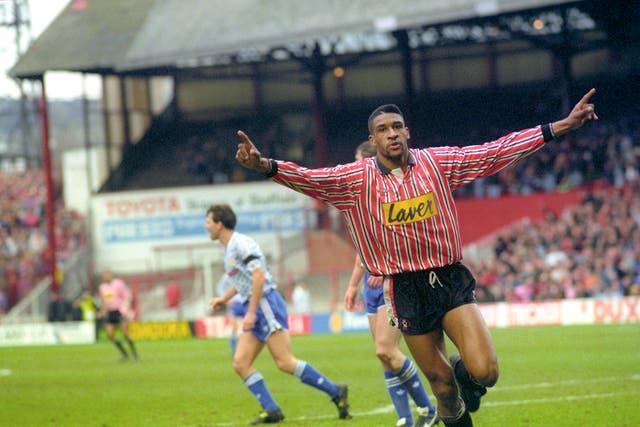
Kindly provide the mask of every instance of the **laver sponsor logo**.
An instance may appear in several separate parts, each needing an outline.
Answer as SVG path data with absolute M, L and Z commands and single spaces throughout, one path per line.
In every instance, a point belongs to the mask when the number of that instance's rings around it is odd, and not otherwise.
M 433 216 L 438 213 L 434 200 L 433 193 L 429 193 L 410 199 L 393 202 L 383 203 L 384 220 L 386 225 L 397 225 L 411 223 L 424 220 Z

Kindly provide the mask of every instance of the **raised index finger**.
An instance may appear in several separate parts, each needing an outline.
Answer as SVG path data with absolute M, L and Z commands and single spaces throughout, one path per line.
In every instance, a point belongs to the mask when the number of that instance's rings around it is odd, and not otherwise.
M 255 147 L 250 139 L 243 131 L 239 130 L 238 130 L 237 134 L 243 144 L 249 148 L 255 148 Z
M 596 93 L 596 89 L 594 88 L 591 89 L 591 90 L 584 95 L 581 99 L 578 104 L 581 105 L 583 105 L 589 103 L 590 98 Z

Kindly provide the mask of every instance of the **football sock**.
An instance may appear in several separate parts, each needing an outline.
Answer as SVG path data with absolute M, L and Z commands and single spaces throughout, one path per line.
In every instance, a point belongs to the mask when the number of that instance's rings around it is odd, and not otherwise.
M 387 389 L 397 414 L 397 419 L 406 418 L 406 424 L 410 426 L 413 422 L 407 391 L 404 384 L 400 380 L 397 375 L 390 371 L 385 371 L 384 376 Z
M 136 349 L 134 343 L 129 337 L 125 337 L 125 339 L 127 343 L 134 358 L 137 359 L 138 357 Z
M 459 418 L 458 419 L 453 421 L 449 420 L 445 420 L 441 418 L 443 421 L 446 427 L 473 427 L 473 423 L 470 415 L 468 411 L 465 411 L 463 415 Z
M 263 409 L 267 411 L 278 409 L 278 405 L 277 404 L 272 397 L 264 382 L 263 376 L 257 371 L 249 375 L 244 381 L 250 391 L 259 402 Z
M 484 386 L 472 377 L 467 370 L 462 360 L 459 360 L 456 365 L 454 371 L 456 379 L 461 379 L 468 382 L 468 384 L 482 386 Z
M 339 395 L 339 391 L 336 385 L 326 377 L 317 371 L 313 366 L 302 360 L 298 360 L 297 364 L 294 370 L 293 374 L 297 377 L 304 383 L 327 393 L 332 399 L 337 397 Z
M 116 346 L 124 358 L 125 357 L 129 357 L 125 349 L 120 340 L 117 339 L 113 341 L 115 346 Z
M 435 413 L 435 407 L 430 401 L 420 377 L 416 366 L 410 358 L 406 358 L 401 370 L 396 374 L 401 384 L 403 384 L 406 390 L 411 396 L 418 407 L 429 409 L 429 413 Z

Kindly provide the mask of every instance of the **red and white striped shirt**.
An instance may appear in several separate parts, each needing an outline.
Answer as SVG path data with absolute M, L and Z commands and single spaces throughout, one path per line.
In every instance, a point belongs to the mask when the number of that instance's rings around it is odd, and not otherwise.
M 375 275 L 389 275 L 450 265 L 462 259 L 460 230 L 452 190 L 479 178 L 493 174 L 541 148 L 545 142 L 542 126 L 511 133 L 493 142 L 465 147 L 440 147 L 409 150 L 409 164 L 400 180 L 374 158 L 328 168 L 308 169 L 291 162 L 277 161 L 277 173 L 272 177 L 274 181 L 334 206 L 344 214 L 352 239 L 367 270 Z

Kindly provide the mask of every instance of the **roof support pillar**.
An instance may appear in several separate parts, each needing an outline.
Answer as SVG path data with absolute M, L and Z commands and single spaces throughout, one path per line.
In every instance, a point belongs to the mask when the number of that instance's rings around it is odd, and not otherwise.
M 312 102 L 313 108 L 313 113 L 315 125 L 315 158 L 317 167 L 321 167 L 326 166 L 327 158 L 327 141 L 326 130 L 324 121 L 325 111 L 325 97 L 323 83 L 323 79 L 326 69 L 326 65 L 322 56 L 319 45 L 317 43 L 313 52 L 313 58 L 310 70 L 312 74 L 313 96 Z
M 493 90 L 497 90 L 498 84 L 498 76 L 497 53 L 495 43 L 491 41 L 488 41 L 486 47 L 487 51 L 488 73 L 488 83 L 489 87 Z
M 55 224 L 55 208 L 54 187 L 52 175 L 52 170 L 49 140 L 49 124 L 48 105 L 44 78 L 44 74 L 39 80 L 41 89 L 40 93 L 39 110 L 40 123 L 42 143 L 42 162 L 45 175 L 46 191 L 46 209 L 47 227 L 48 249 L 48 271 L 51 277 L 51 286 L 54 291 L 58 290 L 59 286 L 56 273 L 56 247 Z
M 556 69 L 556 73 L 559 74 L 561 105 L 562 110 L 561 114 L 565 115 L 569 113 L 571 109 L 571 105 L 570 102 L 573 83 L 572 64 L 571 66 L 572 56 L 571 42 L 568 25 L 569 14 L 567 8 L 563 12 L 563 25 L 562 30 L 563 42 L 560 47 L 552 50 L 557 65 L 559 65 Z
M 121 115 L 123 122 L 123 152 L 125 152 L 132 146 L 131 139 L 128 99 L 127 93 L 126 82 L 126 76 L 119 76 L 119 83 L 121 103 Z
M 88 194 L 91 195 L 94 193 L 93 185 L 92 168 L 91 160 L 92 158 L 91 154 L 92 149 L 90 121 L 90 111 L 86 88 L 86 80 L 87 76 L 85 72 L 82 75 L 82 112 L 83 124 L 84 142 L 87 180 L 88 190 Z M 88 212 L 90 212 L 89 208 Z
M 413 80 L 413 61 L 412 50 L 409 44 L 409 38 L 407 32 L 403 30 L 392 33 L 398 42 L 398 47 L 400 51 L 402 59 L 402 69 L 404 85 L 404 97 L 405 99 L 404 114 L 410 127 L 414 123 L 415 99 L 415 92 Z
M 251 66 L 252 74 L 251 78 L 252 82 L 253 98 L 253 107 L 254 113 L 257 119 L 258 126 L 257 127 L 258 130 L 256 136 L 257 140 L 262 141 L 263 139 L 266 119 L 264 116 L 264 92 L 263 88 L 264 78 L 261 72 L 260 65 L 259 63 L 252 63 Z M 265 155 L 269 156 L 273 156 L 275 152 L 275 141 L 271 138 L 265 148 Z
M 326 129 L 324 120 L 325 112 L 325 97 L 323 83 L 323 78 L 327 68 L 321 53 L 319 45 L 316 43 L 309 69 L 312 75 L 313 96 L 312 101 L 312 107 L 315 126 L 315 167 L 322 167 L 327 166 L 327 140 Z M 329 229 L 330 225 L 328 214 L 328 207 L 324 204 L 317 204 L 318 210 L 319 224 L 322 229 Z
M 421 87 L 420 88 L 422 92 L 427 93 L 430 91 L 430 85 L 429 70 L 430 62 L 427 49 L 426 47 L 422 47 L 419 52 L 420 52 L 420 56 L 419 69 L 420 73 L 419 75 Z

